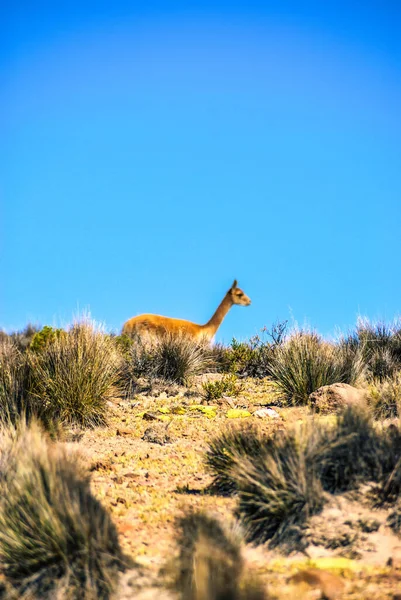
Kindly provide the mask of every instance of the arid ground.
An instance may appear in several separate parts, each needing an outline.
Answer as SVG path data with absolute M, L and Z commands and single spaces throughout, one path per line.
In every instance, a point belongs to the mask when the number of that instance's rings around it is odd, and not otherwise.
M 133 560 L 132 567 L 122 576 L 120 598 L 170 598 L 168 587 L 171 576 L 171 563 L 177 553 L 174 520 L 190 507 L 205 510 L 228 526 L 235 523 L 236 498 L 222 496 L 209 490 L 212 479 L 205 466 L 204 453 L 210 439 L 228 427 L 236 427 L 251 421 L 262 430 L 269 432 L 312 418 L 307 407 L 282 408 L 273 406 L 268 380 L 242 379 L 242 392 L 235 398 L 228 397 L 207 404 L 202 397 L 201 382 L 219 375 L 204 375 L 195 379 L 189 387 L 170 385 L 153 385 L 149 391 L 145 384 L 140 392 L 126 400 L 117 399 L 109 403 L 111 415 L 108 426 L 80 432 L 71 432 L 70 444 L 81 450 L 91 465 L 93 492 L 110 511 L 119 531 L 124 550 Z M 286 556 L 262 546 L 255 547 L 244 543 L 243 553 L 248 570 L 263 580 L 271 598 L 386 599 L 401 599 L 401 538 L 395 536 L 385 524 L 387 513 L 384 509 L 374 509 L 364 498 L 363 490 L 357 494 L 338 496 L 308 523 L 307 536 L 310 542 L 305 552 Z M 257 417 L 254 412 L 266 406 L 274 408 L 279 416 Z

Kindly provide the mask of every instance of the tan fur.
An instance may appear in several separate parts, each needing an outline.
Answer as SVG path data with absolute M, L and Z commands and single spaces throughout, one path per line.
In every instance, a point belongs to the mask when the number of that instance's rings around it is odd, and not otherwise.
M 129 319 L 123 326 L 122 333 L 131 335 L 136 334 L 140 336 L 154 336 L 161 335 L 165 333 L 183 333 L 194 339 L 199 340 L 203 339 L 208 340 L 212 339 L 224 318 L 230 309 L 235 304 L 245 306 L 251 305 L 251 300 L 242 290 L 237 287 L 236 279 L 233 284 L 226 294 L 216 311 L 209 321 L 203 325 L 199 325 L 189 321 L 150 314 L 145 314 Z

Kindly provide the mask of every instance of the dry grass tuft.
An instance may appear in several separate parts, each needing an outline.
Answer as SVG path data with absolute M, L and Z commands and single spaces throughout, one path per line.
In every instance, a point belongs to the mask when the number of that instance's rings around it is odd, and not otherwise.
M 206 456 L 206 463 L 215 477 L 215 486 L 222 492 L 237 492 L 239 500 L 239 513 L 245 526 L 248 540 L 258 543 L 269 541 L 271 548 L 279 544 L 288 551 L 302 548 L 303 529 L 308 517 L 319 512 L 329 495 L 355 489 L 364 482 L 376 482 L 376 496 L 379 502 L 396 502 L 401 495 L 401 428 L 393 425 L 389 427 L 377 426 L 366 408 L 352 405 L 337 416 L 332 424 L 324 423 L 314 420 L 288 429 L 273 437 L 261 437 L 250 428 L 221 434 L 210 443 Z
M 41 352 L 28 354 L 33 377 L 30 394 L 43 404 L 48 417 L 68 424 L 73 423 L 88 427 L 102 425 L 106 423 L 107 400 L 120 393 L 117 387 L 121 358 L 110 338 L 88 321 L 83 321 L 72 326 L 65 336 L 56 336 Z
M 390 418 L 401 418 L 401 370 L 396 372 L 390 377 L 382 381 L 379 379 L 372 381 L 368 388 L 370 398 L 370 402 L 375 418 L 380 420 Z
M 54 445 L 45 438 L 39 425 L 33 422 L 28 426 L 21 423 L 18 428 L 3 428 L 0 434 L 0 572 L 19 598 L 28 593 L 33 598 L 53 598 L 56 589 L 64 586 L 68 580 L 68 598 L 76 600 L 94 598 L 109 599 L 116 586 L 118 574 L 123 559 L 116 530 L 107 512 L 91 494 L 88 475 L 76 455 L 71 455 L 60 445 Z
M 268 366 L 268 372 L 274 381 L 283 400 L 290 404 L 307 404 L 310 394 L 322 386 L 340 382 L 354 384 L 362 374 L 364 367 L 360 354 L 356 352 L 351 354 L 347 349 L 325 342 L 318 334 L 304 331 L 300 331 L 291 335 L 284 343 L 277 346 L 271 356 Z
M 196 341 L 184 334 L 167 333 L 152 340 L 143 341 L 140 337 L 133 338 L 133 342 L 126 352 L 126 358 L 122 376 L 126 389 L 130 390 L 135 387 L 135 382 L 138 377 L 146 377 L 153 380 L 158 379 L 180 384 L 186 384 L 192 376 L 216 370 L 216 363 L 213 357 L 213 353 L 208 344 Z

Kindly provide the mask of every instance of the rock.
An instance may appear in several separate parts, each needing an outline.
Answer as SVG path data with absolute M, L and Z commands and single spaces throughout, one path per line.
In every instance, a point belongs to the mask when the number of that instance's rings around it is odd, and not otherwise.
M 253 413 L 253 415 L 259 418 L 269 418 L 267 417 L 274 418 L 280 418 L 280 417 L 279 413 L 275 410 L 270 408 L 261 408 L 263 409 L 259 409 Z
M 337 600 L 341 598 L 344 592 L 345 585 L 343 581 L 339 576 L 324 570 L 314 568 L 311 568 L 300 571 L 290 578 L 293 583 L 305 583 L 314 589 L 318 589 L 323 597 L 327 600 Z
M 116 436 L 133 436 L 135 433 L 136 432 L 132 429 L 126 429 L 120 428 L 116 430 Z
M 236 405 L 234 400 L 231 397 L 227 396 L 222 396 L 222 400 L 223 400 L 228 403 L 230 407 L 234 409 Z
M 152 443 L 163 445 L 171 443 L 171 437 L 167 434 L 165 425 L 161 426 L 156 426 L 148 427 L 145 431 L 142 437 L 142 440 Z
M 365 390 L 359 389 L 344 383 L 335 383 L 335 384 L 323 386 L 308 396 L 312 408 L 321 413 L 337 412 L 349 405 L 366 405 L 367 401 L 367 395 Z
M 146 420 L 150 421 L 155 420 L 160 420 L 160 417 L 155 414 L 151 412 L 144 412 L 142 416 L 143 419 Z

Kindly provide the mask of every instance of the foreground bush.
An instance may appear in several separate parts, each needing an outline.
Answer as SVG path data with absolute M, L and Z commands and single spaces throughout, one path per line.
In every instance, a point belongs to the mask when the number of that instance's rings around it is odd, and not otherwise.
M 401 428 L 394 425 L 385 427 L 375 424 L 369 412 L 362 407 L 355 406 L 347 408 L 337 416 L 333 424 L 324 424 L 315 421 L 288 429 L 272 438 L 263 437 L 249 429 L 223 434 L 211 442 L 206 455 L 206 462 L 215 478 L 215 484 L 221 490 L 231 492 L 236 491 L 239 499 L 239 513 L 245 525 L 249 540 L 259 543 L 269 541 L 270 545 L 282 544 L 289 550 L 298 549 L 302 541 L 302 530 L 308 517 L 320 511 L 328 494 L 357 489 L 362 482 L 375 482 L 378 502 L 396 502 L 401 496 Z
M 176 588 L 182 600 L 266 600 L 267 596 L 264 589 L 254 577 L 244 575 L 244 566 L 241 553 L 241 540 L 238 533 L 223 527 L 216 519 L 203 513 L 192 512 L 177 521 L 179 556 L 177 568 Z
M 17 598 L 28 592 L 37 599 L 52 598 L 54 590 L 63 586 L 69 589 L 66 597 L 77 600 L 91 598 L 109 599 L 116 586 L 118 571 L 122 564 L 122 555 L 116 530 L 107 512 L 91 494 L 88 476 L 75 456 L 68 454 L 64 448 L 50 443 L 44 438 L 38 425 L 33 423 L 28 427 L 21 424 L 19 429 L 2 429 L 0 433 L 0 571 Z
M 363 372 L 363 364 L 358 353 L 352 355 L 342 348 L 326 342 L 315 333 L 300 331 L 289 337 L 284 343 L 277 347 L 270 359 L 267 371 L 275 383 L 282 398 L 285 402 L 292 404 L 307 404 L 310 394 L 322 386 L 337 383 L 343 383 L 354 384 Z
M 40 400 L 48 417 L 66 423 L 75 423 L 84 426 L 102 425 L 106 422 L 107 400 L 119 393 L 117 386 L 121 359 L 111 339 L 88 322 L 83 322 L 73 326 L 65 335 L 58 335 L 39 352 L 29 354 L 30 365 L 33 375 L 33 379 L 30 391 L 31 396 Z
M 123 378 L 126 388 L 130 389 L 135 386 L 135 380 L 139 377 L 146 377 L 152 379 L 159 379 L 184 385 L 192 376 L 204 373 L 215 369 L 215 363 L 208 345 L 200 342 L 195 341 L 186 335 L 168 333 L 151 341 L 144 341 L 139 338 L 134 338 L 131 346 L 127 348 L 125 365 L 123 371 Z

